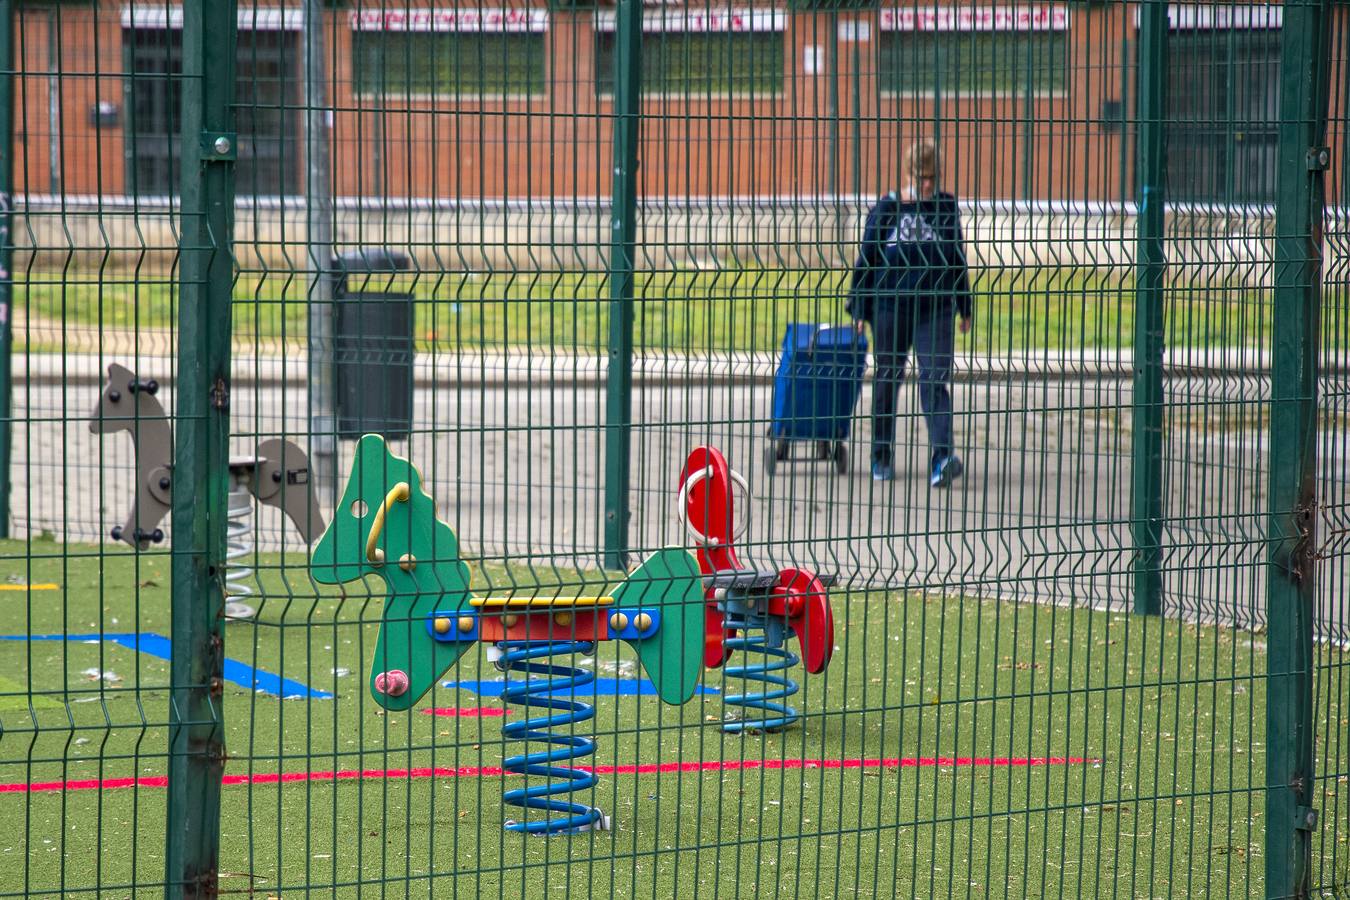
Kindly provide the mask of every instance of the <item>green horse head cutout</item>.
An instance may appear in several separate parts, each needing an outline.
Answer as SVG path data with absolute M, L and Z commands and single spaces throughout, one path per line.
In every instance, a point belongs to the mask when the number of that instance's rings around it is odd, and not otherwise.
M 422 491 L 420 474 L 407 460 L 391 453 L 382 438 L 369 434 L 358 442 L 352 473 L 332 520 L 310 557 L 315 580 L 337 585 L 377 574 L 386 584 L 384 608 L 371 671 L 370 693 L 383 708 L 396 711 L 411 709 L 473 642 L 503 630 L 500 615 L 485 621 L 470 591 L 470 572 L 459 556 L 458 540 L 450 527 L 437 519 L 432 498 Z M 633 646 L 659 697 L 669 703 L 683 703 L 692 697 L 702 670 L 704 598 L 700 572 L 694 555 L 678 547 L 658 551 L 611 592 L 605 615 L 593 620 L 599 637 L 625 640 Z M 616 622 L 651 622 L 644 631 L 631 625 L 616 629 Z
M 459 556 L 458 540 L 451 528 L 437 519 L 433 499 L 422 491 L 420 474 L 407 460 L 391 453 L 382 437 L 367 434 L 358 443 L 350 479 L 328 527 L 313 550 L 310 563 L 317 582 L 335 584 L 351 582 L 373 573 L 387 585 L 383 614 L 371 670 L 371 692 L 378 703 L 390 711 L 410 709 L 433 685 L 437 678 L 468 649 L 468 643 L 442 643 L 427 639 L 426 620 L 435 611 L 467 609 L 470 598 L 470 572 Z

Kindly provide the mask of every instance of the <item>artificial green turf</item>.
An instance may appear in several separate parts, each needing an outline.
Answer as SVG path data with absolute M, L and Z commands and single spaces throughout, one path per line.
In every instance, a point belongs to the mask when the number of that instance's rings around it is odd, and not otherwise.
M 597 699 L 595 764 L 982 756 L 1078 756 L 1093 763 L 1037 768 L 916 767 L 756 769 L 602 776 L 592 799 L 615 819 L 615 831 L 546 839 L 504 834 L 501 777 L 457 777 L 223 786 L 221 889 L 291 897 L 307 885 L 346 897 L 385 885 L 388 896 L 459 890 L 469 895 L 770 896 L 1256 896 L 1262 894 L 1264 665 L 1260 635 L 1093 611 L 958 596 L 835 594 L 839 651 L 823 678 L 797 671 L 804 721 L 784 734 L 730 736 L 718 727 L 726 711 L 720 697 L 701 697 L 682 708 L 662 707 L 653 696 Z M 337 693 L 335 700 L 279 700 L 227 684 L 223 701 L 229 774 L 422 767 L 493 767 L 518 746 L 502 742 L 501 720 L 382 714 L 364 689 L 381 605 L 376 584 L 316 595 L 299 558 L 265 557 L 259 621 L 227 626 L 226 655 Z M 61 704 L 59 709 L 0 709 L 0 783 L 164 775 L 168 663 L 108 644 L 0 642 L 0 672 Z M 145 788 L 0 795 L 0 894 L 103 887 L 109 896 L 152 893 L 163 872 L 165 789 Z M 0 615 L 3 634 L 141 630 L 169 634 L 167 559 L 73 544 L 0 542 L 0 571 L 63 584 L 64 591 L 4 597 Z M 1346 748 L 1327 744 L 1350 710 L 1344 654 L 1319 647 L 1322 770 L 1347 772 Z M 1318 851 L 1326 866 L 1344 865 L 1345 804 L 1326 801 L 1332 840 Z M 417 707 L 492 706 L 501 701 L 439 688 Z M 628 648 L 608 643 L 594 661 L 601 675 L 631 671 Z M 535 571 L 517 564 L 477 571 L 477 577 L 528 582 Z M 499 677 L 472 652 L 448 678 Z M 119 683 L 89 682 L 84 669 L 116 672 Z M 724 674 L 710 671 L 704 682 L 721 687 Z
M 39 695 L 35 696 L 30 695 L 26 686 L 0 675 L 0 711 L 21 712 L 26 711 L 30 705 L 42 709 L 63 709 L 63 703 L 48 696 Z

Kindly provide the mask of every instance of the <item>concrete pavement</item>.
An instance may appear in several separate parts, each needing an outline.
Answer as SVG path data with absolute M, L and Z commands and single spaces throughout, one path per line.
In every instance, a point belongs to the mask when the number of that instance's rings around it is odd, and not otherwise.
M 1129 503 L 1131 382 L 1128 378 L 1056 379 L 1005 376 L 956 385 L 957 436 L 969 473 L 951 492 L 932 492 L 926 483 L 926 436 L 913 389 L 902 391 L 898 479 L 890 484 L 872 482 L 866 471 L 870 422 L 861 415 L 849 444 L 855 471 L 840 477 L 824 463 L 799 462 L 768 478 L 761 465 L 773 389 L 764 378 L 710 380 L 686 371 L 682 378 L 639 379 L 634 394 L 631 544 L 640 552 L 681 541 L 674 512 L 676 478 L 687 450 L 701 442 L 718 444 L 754 487 L 747 557 L 765 564 L 799 563 L 839 574 L 844 585 L 1129 608 L 1132 542 Z M 510 378 L 495 385 L 452 378 L 415 393 L 417 434 L 396 448 L 414 460 L 468 554 L 541 566 L 595 566 L 602 550 L 604 383 L 576 378 L 557 360 L 505 355 Z M 1169 378 L 1165 419 L 1166 593 L 1168 614 L 1247 627 L 1262 624 L 1268 387 L 1265 377 Z M 47 532 L 70 541 L 100 540 L 124 515 L 131 496 L 131 447 L 126 435 L 94 436 L 86 425 L 98 391 L 95 381 L 30 378 L 15 389 L 14 523 L 18 534 Z M 1319 487 L 1328 552 L 1319 574 L 1321 631 L 1329 637 L 1350 638 L 1349 587 L 1343 538 L 1350 513 L 1350 393 L 1343 378 L 1327 378 Z M 232 396 L 234 452 L 250 451 L 258 435 L 304 434 L 306 392 L 290 378 L 304 363 L 279 359 L 280 381 L 236 379 Z M 258 514 L 262 547 L 300 551 L 299 540 L 272 509 Z M 339 467 L 344 481 L 352 446 L 344 442 Z M 477 371 L 494 371 L 498 358 L 478 357 Z M 69 369 L 101 362 L 66 358 Z M 172 410 L 172 383 L 160 395 Z M 858 409 L 870 408 L 869 386 Z

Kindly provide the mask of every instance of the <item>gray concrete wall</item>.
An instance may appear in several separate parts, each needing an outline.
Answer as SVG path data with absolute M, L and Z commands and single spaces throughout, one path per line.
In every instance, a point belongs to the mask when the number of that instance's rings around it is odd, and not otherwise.
M 604 271 L 609 231 L 607 206 L 594 202 L 524 202 L 361 204 L 339 201 L 335 233 L 339 246 L 384 245 L 410 253 L 418 267 L 430 271 Z M 659 270 L 735 268 L 838 268 L 850 264 L 868 201 L 851 198 L 812 200 L 697 200 L 644 207 L 641 212 L 641 268 Z M 173 215 L 166 201 L 137 203 L 128 199 L 66 198 L 61 204 L 35 199 L 18 207 L 15 270 L 168 271 L 174 263 L 177 239 Z M 1052 267 L 1123 274 L 1133 268 L 1135 215 L 1130 206 L 980 204 L 965 206 L 966 238 L 972 265 L 995 270 Z M 1184 283 L 1269 285 L 1273 214 L 1269 209 L 1173 211 L 1168 222 L 1171 279 Z M 240 204 L 235 235 L 240 267 L 250 270 L 295 271 L 304 267 L 304 208 L 297 203 Z M 1328 250 L 1335 256 L 1339 242 L 1332 240 Z

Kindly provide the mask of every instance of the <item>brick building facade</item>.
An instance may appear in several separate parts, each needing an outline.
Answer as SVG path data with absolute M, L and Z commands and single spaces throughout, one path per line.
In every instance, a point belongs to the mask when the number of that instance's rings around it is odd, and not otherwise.
M 775 5 L 649 5 L 644 14 L 644 78 L 641 189 L 645 198 L 872 194 L 895 184 L 899 146 L 918 135 L 938 135 L 948 158 L 948 185 L 964 197 L 1040 201 L 1110 201 L 1132 198 L 1133 88 L 1137 45 L 1137 4 L 1088 2 L 1013 5 L 911 3 L 876 9 L 822 12 Z M 390 5 L 365 1 L 326 12 L 324 21 L 335 195 L 459 199 L 603 197 L 609 191 L 614 61 L 613 8 Z M 16 42 L 23 69 L 16 121 L 18 191 L 30 194 L 164 195 L 177 185 L 177 73 L 181 66 L 181 8 L 162 3 L 29 5 L 22 12 Z M 1273 197 L 1279 7 L 1172 5 L 1171 193 L 1205 203 L 1264 202 Z M 239 52 L 239 193 L 269 196 L 302 193 L 306 174 L 301 10 L 241 2 Z

